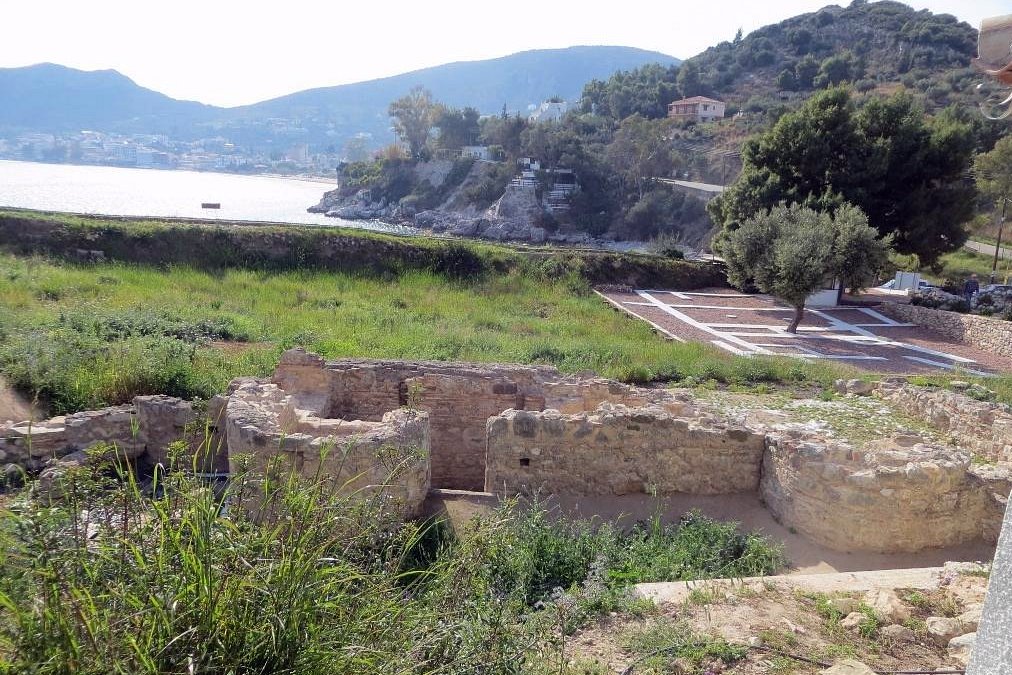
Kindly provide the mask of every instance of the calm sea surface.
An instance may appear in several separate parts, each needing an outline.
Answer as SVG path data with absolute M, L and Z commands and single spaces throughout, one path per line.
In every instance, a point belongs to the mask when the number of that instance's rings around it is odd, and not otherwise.
M 95 214 L 138 216 L 162 216 L 346 226 L 385 231 L 410 232 L 414 229 L 388 225 L 375 221 L 347 221 L 307 212 L 333 184 L 275 177 L 247 176 L 202 172 L 46 164 L 0 160 L 0 206 Z M 216 202 L 222 204 L 219 210 L 201 209 L 202 202 Z

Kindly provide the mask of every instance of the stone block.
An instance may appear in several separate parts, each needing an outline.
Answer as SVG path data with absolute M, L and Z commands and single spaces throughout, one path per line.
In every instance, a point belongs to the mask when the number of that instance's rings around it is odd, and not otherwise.
M 882 622 L 890 624 L 899 624 L 910 618 L 910 611 L 894 591 L 886 589 L 868 591 L 864 598 L 864 603 L 873 610 Z
M 864 663 L 851 659 L 844 659 L 831 667 L 820 671 L 820 675 L 876 675 L 874 671 Z
M 972 652 L 966 675 L 993 675 L 999 673 L 1012 673 L 1012 510 L 1007 510 L 991 570 L 985 602 L 977 631 L 972 639 L 967 635 L 956 639 L 955 652 L 950 642 L 950 654 L 960 659 Z

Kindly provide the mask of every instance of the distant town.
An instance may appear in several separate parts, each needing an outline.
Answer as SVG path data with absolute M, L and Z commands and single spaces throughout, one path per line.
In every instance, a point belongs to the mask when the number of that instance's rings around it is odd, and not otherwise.
M 275 173 L 285 175 L 333 176 L 337 165 L 360 145 L 363 153 L 370 139 L 361 137 L 360 143 L 349 142 L 350 148 L 312 153 L 308 143 L 294 143 L 282 149 L 258 150 L 233 143 L 227 138 L 219 136 L 188 141 L 177 140 L 161 134 L 128 134 L 83 130 L 78 132 L 57 133 L 26 132 L 0 137 L 0 159 L 53 163 L 65 163 L 153 169 L 174 169 L 244 173 Z

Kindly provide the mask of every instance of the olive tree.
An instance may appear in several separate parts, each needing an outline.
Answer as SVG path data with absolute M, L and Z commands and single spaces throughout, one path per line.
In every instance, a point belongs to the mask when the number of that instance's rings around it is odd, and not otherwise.
M 834 279 L 840 279 L 844 286 L 854 289 L 863 287 L 885 263 L 889 249 L 889 241 L 878 238 L 878 231 L 869 225 L 867 218 L 857 207 L 848 204 L 837 209 L 834 217 L 799 205 L 779 206 L 745 221 L 738 228 L 725 231 L 716 244 L 727 265 L 729 282 L 740 288 L 754 287 L 785 302 L 796 310 L 787 331 L 795 334 L 803 316 L 805 303 L 808 297 Z

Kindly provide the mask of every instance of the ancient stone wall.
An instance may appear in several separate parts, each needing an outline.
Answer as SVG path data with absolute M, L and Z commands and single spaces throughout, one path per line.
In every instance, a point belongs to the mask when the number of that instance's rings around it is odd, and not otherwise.
M 954 440 L 958 447 L 932 446 L 920 437 L 902 436 L 851 447 L 826 432 L 790 428 L 757 418 L 741 423 L 730 421 L 722 411 L 697 403 L 690 393 L 630 386 L 594 377 L 564 376 L 552 368 L 520 366 L 357 360 L 327 362 L 301 350 L 286 351 L 272 379 L 240 378 L 199 412 L 189 403 L 163 396 L 137 397 L 132 404 L 33 423 L 0 425 L 0 461 L 45 472 L 94 459 L 86 450 L 99 442 L 114 442 L 118 452 L 150 464 L 167 463 L 171 444 L 181 467 L 203 472 L 296 470 L 308 478 L 329 481 L 350 498 L 380 499 L 405 515 L 419 514 L 430 488 L 484 489 L 502 496 L 517 494 L 615 495 L 647 492 L 707 495 L 758 491 L 779 521 L 832 548 L 844 550 L 905 551 L 996 538 L 1012 484 L 1010 435 L 1012 415 L 1006 407 L 979 402 L 960 394 L 888 381 L 876 386 L 844 387 L 845 393 L 874 394 L 914 416 L 924 418 Z M 970 462 L 974 454 L 991 461 Z
M 1012 462 L 1012 413 L 1006 405 L 980 401 L 959 393 L 943 389 L 919 387 L 897 382 L 886 381 L 876 385 L 874 394 L 911 416 L 922 419 L 953 438 L 962 448 L 984 459 L 994 462 Z
M 934 309 L 916 305 L 887 302 L 877 308 L 879 312 L 901 322 L 912 323 L 929 328 L 965 344 L 1002 356 L 1012 356 L 1012 322 L 994 318 Z
M 760 466 L 764 449 L 763 436 L 712 418 L 678 418 L 662 406 L 634 407 L 603 402 L 595 411 L 566 414 L 553 410 L 538 412 L 510 410 L 489 420 L 486 490 L 502 495 L 538 492 L 577 495 L 614 495 L 651 492 L 668 493 L 715 494 L 754 491 L 758 488 Z
M 205 439 L 205 426 L 197 423 L 198 418 L 191 403 L 167 396 L 138 396 L 129 404 L 53 418 L 39 422 L 20 422 L 0 425 L 0 461 L 32 471 L 40 470 L 49 463 L 73 455 L 71 463 L 80 463 L 89 458 L 93 460 L 110 459 L 115 456 L 142 461 L 149 464 L 166 463 L 169 445 L 182 440 L 187 448 L 178 458 L 185 466 L 193 466 L 198 470 L 221 470 L 227 466 L 226 456 Z M 111 445 L 110 451 L 100 456 L 91 451 L 100 444 Z
M 885 552 L 910 551 L 954 545 L 981 538 L 987 509 L 985 492 L 969 480 L 970 457 L 953 449 L 926 445 L 914 436 L 867 443 L 860 449 L 844 443 L 831 441 L 802 432 L 769 433 L 762 471 L 761 497 L 778 521 L 835 550 L 865 550 Z
M 361 360 L 346 360 L 329 362 L 300 350 L 291 350 L 283 355 L 272 381 L 299 401 L 299 407 L 315 409 L 328 418 L 352 420 L 378 421 L 390 410 L 406 407 L 428 412 L 431 438 L 432 486 L 438 488 L 481 490 L 485 482 L 487 419 L 508 409 L 527 410 L 559 409 L 564 412 L 592 410 L 605 401 L 642 405 L 654 402 L 665 394 L 627 386 L 610 380 L 562 376 L 555 368 L 490 364 Z
M 298 408 L 298 399 L 275 384 L 262 380 L 244 378 L 233 382 L 225 413 L 227 447 L 232 473 L 238 473 L 250 468 L 264 475 L 295 469 L 306 478 L 331 482 L 343 495 L 357 499 L 382 499 L 407 516 L 418 514 L 429 489 L 429 428 L 427 414 L 404 409 L 386 412 L 380 421 L 344 420 L 319 417 L 314 412 Z

